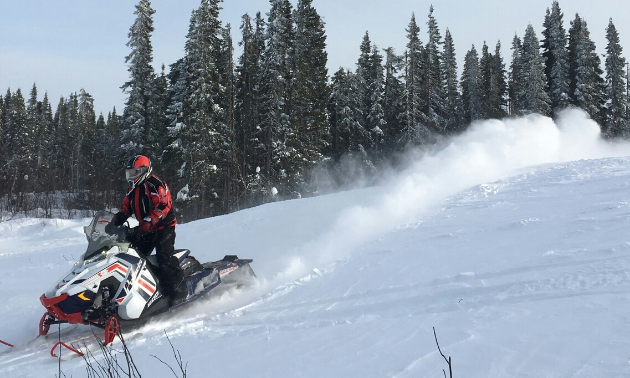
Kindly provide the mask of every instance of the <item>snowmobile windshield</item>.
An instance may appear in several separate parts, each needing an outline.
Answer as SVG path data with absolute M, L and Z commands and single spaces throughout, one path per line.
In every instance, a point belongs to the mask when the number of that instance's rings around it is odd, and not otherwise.
M 106 232 L 105 228 L 110 222 L 115 215 L 111 213 L 103 210 L 96 213 L 96 214 L 89 225 L 84 227 L 84 232 L 88 242 L 88 247 L 83 258 L 86 260 L 101 252 L 105 249 L 110 248 L 115 245 L 120 244 L 120 235 L 116 234 L 111 235 Z

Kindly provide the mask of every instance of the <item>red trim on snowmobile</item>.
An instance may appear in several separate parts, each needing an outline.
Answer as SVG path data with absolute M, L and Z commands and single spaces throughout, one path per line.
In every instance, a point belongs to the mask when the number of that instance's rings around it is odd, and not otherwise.
M 116 317 L 110 317 L 107 322 L 105 328 L 105 334 L 104 338 L 105 338 L 103 345 L 107 345 L 112 342 L 119 331 L 120 330 L 120 326 Z
M 61 321 L 65 321 L 71 324 L 87 324 L 84 323 L 80 312 L 70 314 L 66 314 L 58 307 L 58 303 L 63 302 L 68 296 L 67 292 L 57 297 L 47 298 L 44 293 L 40 298 L 42 304 L 47 310 L 49 315 L 54 318 Z
M 154 289 L 156 288 L 151 287 L 148 283 L 141 279 L 139 279 L 138 282 L 142 287 L 148 291 L 148 293 L 152 295 L 156 290 Z
M 45 312 L 39 322 L 39 335 L 42 336 L 47 335 L 50 328 L 50 324 L 48 324 L 45 322 L 48 317 L 52 315 L 49 314 L 51 313 Z
M 54 349 L 58 346 L 63 346 L 68 349 L 77 354 L 80 356 L 83 356 L 84 354 L 78 350 L 70 346 L 63 342 L 59 341 L 52 347 L 50 352 L 52 357 L 59 358 L 58 356 L 54 354 Z

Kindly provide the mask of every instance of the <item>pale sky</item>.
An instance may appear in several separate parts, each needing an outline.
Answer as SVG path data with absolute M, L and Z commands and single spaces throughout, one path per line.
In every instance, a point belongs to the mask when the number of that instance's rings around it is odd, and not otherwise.
M 47 90 L 54 112 L 60 96 L 64 97 L 83 88 L 94 97 L 96 111 L 106 114 L 115 106 L 121 115 L 126 97 L 119 88 L 129 77 L 124 58 L 130 51 L 127 46 L 129 29 L 133 22 L 136 0 L 65 0 L 61 1 L 39 0 L 0 0 L 0 94 L 4 95 L 9 87 L 13 91 L 20 88 L 27 99 L 33 83 L 37 84 L 39 100 Z M 522 37 L 529 22 L 540 36 L 546 9 L 551 7 L 552 0 L 485 0 L 481 1 L 459 0 L 314 0 L 313 4 L 326 23 L 329 76 L 341 66 L 354 69 L 363 35 L 368 31 L 372 42 L 380 48 L 393 47 L 397 53 L 403 52 L 406 44 L 406 30 L 413 12 L 421 29 L 421 38 L 426 43 L 426 23 L 430 4 L 434 6 L 434 14 L 443 38 L 447 27 L 453 36 L 460 71 L 464 55 L 474 44 L 479 52 L 485 40 L 493 52 L 497 40 L 501 40 L 503 61 L 509 66 L 511 55 L 511 42 L 515 33 Z M 199 6 L 201 0 L 152 0 L 155 30 L 152 39 L 156 72 L 160 72 L 162 63 L 167 66 L 183 56 L 185 39 L 188 29 L 191 11 Z M 625 57 L 630 58 L 630 2 L 626 0 L 565 0 L 559 2 L 564 15 L 564 27 L 568 30 L 577 12 L 585 21 L 601 55 L 606 51 L 605 30 L 611 17 L 619 33 Z M 226 0 L 221 5 L 220 18 L 224 25 L 230 22 L 237 55 L 241 53 L 236 43 L 242 39 L 239 28 L 244 12 L 253 16 L 259 11 L 264 15 L 270 8 L 269 0 Z M 290 0 L 295 7 L 298 0 Z

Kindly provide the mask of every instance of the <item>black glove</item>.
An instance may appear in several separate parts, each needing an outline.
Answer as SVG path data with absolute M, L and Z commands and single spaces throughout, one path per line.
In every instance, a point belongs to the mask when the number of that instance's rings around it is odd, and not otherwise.
M 105 231 L 106 233 L 111 235 L 115 233 L 115 229 L 118 227 L 115 223 L 114 220 L 111 220 L 105 227 Z
M 143 235 L 141 231 L 140 231 L 138 227 L 133 227 L 135 228 L 128 228 L 126 231 L 126 238 L 128 242 L 133 243 L 138 243 L 141 239 Z
M 121 226 L 128 218 L 128 217 L 125 213 L 121 212 L 117 212 L 112 219 L 111 223 L 112 223 L 116 226 Z

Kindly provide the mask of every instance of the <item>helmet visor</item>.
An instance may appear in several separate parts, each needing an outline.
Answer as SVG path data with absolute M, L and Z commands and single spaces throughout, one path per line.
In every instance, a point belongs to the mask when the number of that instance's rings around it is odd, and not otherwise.
M 125 173 L 126 175 L 126 179 L 129 181 L 133 180 L 135 182 L 137 178 L 141 176 L 145 173 L 146 173 L 147 169 L 147 168 L 143 166 L 136 168 L 126 169 Z

